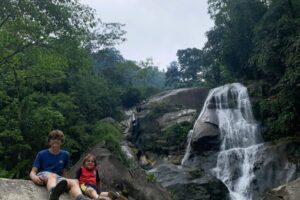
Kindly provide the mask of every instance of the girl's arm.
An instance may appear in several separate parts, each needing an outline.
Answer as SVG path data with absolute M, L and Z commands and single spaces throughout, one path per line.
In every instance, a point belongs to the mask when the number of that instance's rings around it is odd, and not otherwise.
M 101 186 L 101 182 L 99 176 L 98 170 L 96 170 L 96 185 L 99 190 L 100 190 Z
M 79 168 L 76 172 L 75 179 L 78 179 L 78 181 L 80 177 L 82 172 L 81 173 L 81 168 Z

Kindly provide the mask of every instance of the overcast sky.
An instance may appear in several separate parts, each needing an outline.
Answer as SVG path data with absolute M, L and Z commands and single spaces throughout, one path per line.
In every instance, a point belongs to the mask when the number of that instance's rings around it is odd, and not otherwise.
M 161 69 L 166 69 L 166 66 L 172 61 L 177 60 L 176 53 L 178 49 L 193 48 L 202 48 L 206 40 L 205 32 L 214 26 L 207 12 L 207 0 L 81 0 L 82 3 L 86 4 L 95 9 L 99 18 L 105 22 L 117 22 L 125 24 L 124 30 L 128 32 L 125 36 L 127 41 L 117 46 L 124 58 L 128 60 L 140 61 L 150 57 L 153 58 L 154 63 Z

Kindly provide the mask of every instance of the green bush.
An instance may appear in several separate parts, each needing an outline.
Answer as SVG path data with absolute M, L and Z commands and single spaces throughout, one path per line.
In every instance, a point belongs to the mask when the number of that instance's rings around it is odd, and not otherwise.
M 148 115 L 149 119 L 155 119 L 161 116 L 166 113 L 180 110 L 181 108 L 182 110 L 182 106 L 177 105 L 162 101 L 163 102 L 156 102 L 151 104 L 150 107 L 151 113 Z
M 191 130 L 193 126 L 193 124 L 189 122 L 183 122 L 174 125 L 168 128 L 164 133 L 164 137 L 167 142 L 168 146 L 176 146 L 180 147 L 181 143 L 185 143 L 189 130 Z
M 191 130 L 193 126 L 193 124 L 189 122 L 181 122 L 183 123 L 178 123 L 170 127 L 157 136 L 159 136 L 159 138 L 152 138 L 152 141 L 159 140 L 163 141 L 161 142 L 163 143 L 151 142 L 145 143 L 144 147 L 143 147 L 145 151 L 150 151 L 155 152 L 161 154 L 168 154 L 169 152 L 169 147 L 175 147 L 179 150 L 180 150 L 185 147 L 184 146 L 189 130 Z
M 156 177 L 154 173 L 153 172 L 149 172 L 148 174 L 147 172 L 147 181 L 150 182 L 156 182 Z
M 289 91 L 282 91 L 276 95 L 260 101 L 260 109 L 261 117 L 263 124 L 266 129 L 263 135 L 265 140 L 275 140 L 283 137 L 290 136 L 294 134 L 292 131 L 295 125 L 295 121 L 297 120 L 297 116 L 296 105 L 295 99 Z
M 92 146 L 100 142 L 103 142 L 108 149 L 121 161 L 128 166 L 128 162 L 125 155 L 123 153 L 121 149 L 120 142 L 121 144 L 122 135 L 121 128 L 114 124 L 106 122 L 97 122 L 95 126 L 91 136 L 90 141 L 91 146 Z

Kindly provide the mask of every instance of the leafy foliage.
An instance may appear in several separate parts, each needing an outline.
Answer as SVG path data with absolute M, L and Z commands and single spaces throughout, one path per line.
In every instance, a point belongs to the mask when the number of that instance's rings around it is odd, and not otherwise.
M 209 0 L 209 13 L 214 21 L 215 26 L 206 33 L 208 39 L 202 50 L 191 49 L 179 50 L 177 54 L 179 62 L 179 66 L 173 65 L 167 69 L 167 84 L 177 87 L 184 87 L 187 85 L 211 87 L 215 87 L 226 83 L 239 81 L 249 84 L 257 84 L 260 89 L 256 91 L 254 95 L 258 98 L 257 114 L 263 122 L 265 133 L 264 135 L 266 139 L 274 139 L 299 133 L 300 108 L 299 103 L 300 79 L 299 32 L 300 34 L 300 2 L 296 0 L 272 0 L 268 1 L 254 0 Z M 204 81 L 199 83 L 199 78 Z
M 78 0 L 38 0 L 22 1 L 2 0 L 0 4 L 0 139 L 0 174 L 4 177 L 20 178 L 26 176 L 36 153 L 47 145 L 46 137 L 50 130 L 57 128 L 63 130 L 66 136 L 66 142 L 64 148 L 72 153 L 73 162 L 77 160 L 85 149 L 96 141 L 103 140 L 107 141 L 108 147 L 118 155 L 120 159 L 125 159 L 121 155 L 119 146 L 120 138 L 120 130 L 111 125 L 103 123 L 98 123 L 102 118 L 109 117 L 120 119 L 122 106 L 131 106 L 137 104 L 148 95 L 150 95 L 149 91 L 155 92 L 161 90 L 163 84 L 157 82 L 157 75 L 162 73 L 156 70 L 155 78 L 148 69 L 142 79 L 137 78 L 143 68 L 131 61 L 126 61 L 122 56 L 113 46 L 125 40 L 124 35 L 123 25 L 118 23 L 105 23 L 95 17 L 94 10 L 84 5 L 80 4 Z M 164 76 L 159 81 L 163 81 Z

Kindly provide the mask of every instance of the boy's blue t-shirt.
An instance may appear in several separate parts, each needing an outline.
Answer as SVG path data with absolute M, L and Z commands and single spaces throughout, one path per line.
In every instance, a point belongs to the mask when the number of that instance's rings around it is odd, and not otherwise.
M 51 153 L 48 148 L 44 150 L 40 151 L 37 155 L 34 162 L 33 167 L 36 167 L 38 170 L 38 172 L 45 171 L 55 173 L 61 176 L 63 175 L 63 170 L 67 168 L 69 164 L 70 157 L 69 152 L 62 150 L 57 154 L 56 155 Z

